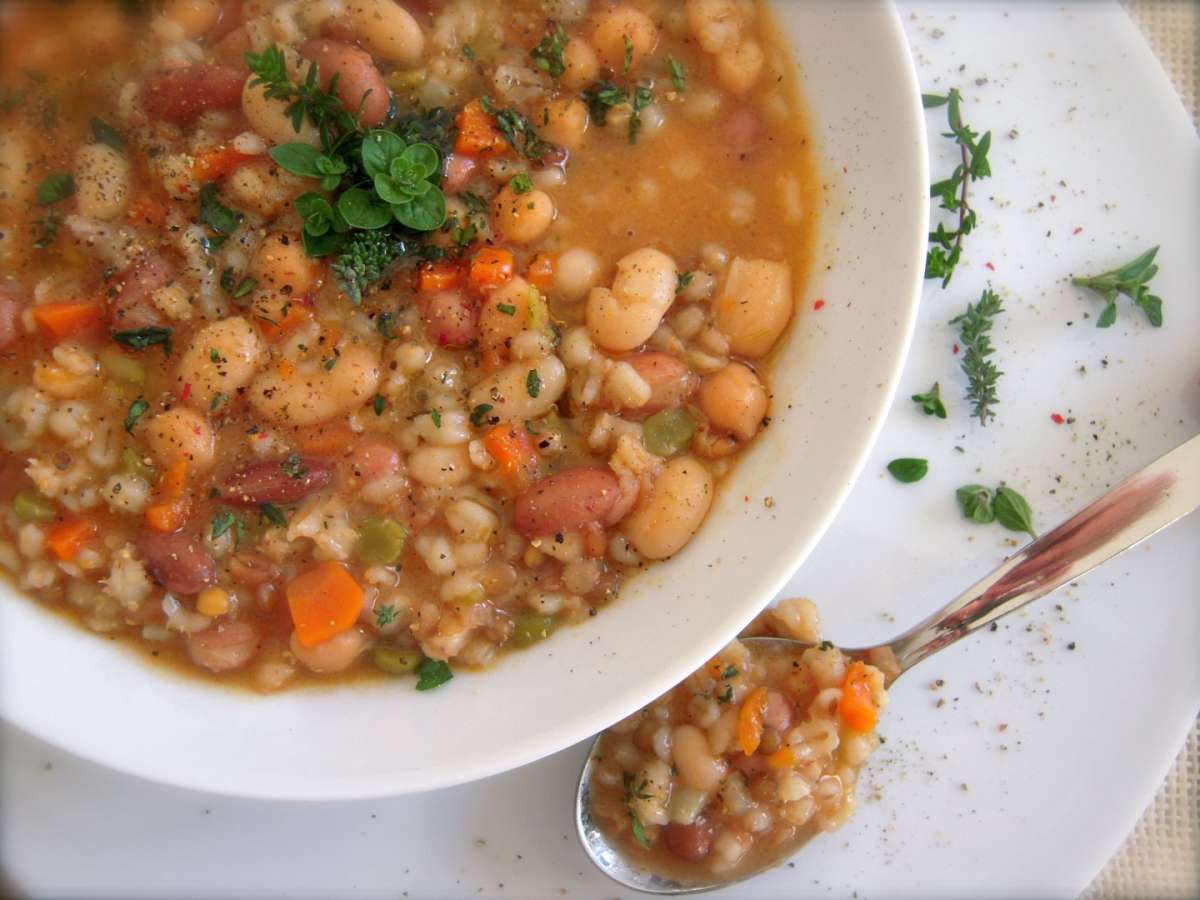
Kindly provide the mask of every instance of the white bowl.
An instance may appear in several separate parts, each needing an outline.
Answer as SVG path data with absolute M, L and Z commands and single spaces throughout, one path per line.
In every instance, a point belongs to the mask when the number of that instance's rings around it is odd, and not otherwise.
M 890 4 L 777 4 L 777 20 L 793 47 L 828 189 L 814 271 L 773 377 L 772 423 L 726 484 L 700 534 L 680 555 L 632 581 L 619 601 L 583 626 L 565 629 L 541 646 L 506 657 L 489 672 L 461 675 L 437 692 L 417 693 L 409 683 L 354 685 L 254 696 L 154 669 L 120 646 L 70 625 L 0 586 L 0 713 L 42 739 L 110 767 L 165 783 L 224 793 L 268 798 L 325 799 L 390 795 L 448 786 L 514 768 L 564 748 L 608 726 L 674 685 L 723 645 L 775 595 L 824 533 L 858 475 L 891 402 L 915 321 L 927 237 L 928 189 L 925 129 L 916 78 L 898 17 Z

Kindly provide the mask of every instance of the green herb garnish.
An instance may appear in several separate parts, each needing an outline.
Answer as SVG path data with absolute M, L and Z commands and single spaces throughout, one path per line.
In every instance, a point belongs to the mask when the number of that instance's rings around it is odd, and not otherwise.
M 283 511 L 275 505 L 270 503 L 262 503 L 259 507 L 262 518 L 271 524 L 280 527 L 287 527 L 287 518 Z
M 338 258 L 331 266 L 343 290 L 355 304 L 359 304 L 369 286 L 380 279 L 391 264 L 406 252 L 404 244 L 382 231 L 360 231 L 352 234 Z M 391 313 L 382 313 L 376 329 L 385 317 L 390 329 Z M 395 335 L 384 335 L 390 339 Z
M 1149 293 L 1148 281 L 1158 272 L 1158 267 L 1153 263 L 1159 247 L 1155 246 L 1125 265 L 1099 275 L 1088 277 L 1072 277 L 1071 284 L 1097 292 L 1105 301 L 1105 306 L 1097 321 L 1097 327 L 1108 328 L 1115 322 L 1117 315 L 1117 295 L 1124 295 L 1141 308 L 1152 326 L 1161 327 L 1163 320 L 1161 298 Z
M 534 186 L 531 178 L 528 173 L 519 173 L 512 178 L 509 183 L 515 193 L 519 195 L 526 194 L 533 190 Z
M 257 287 L 257 279 L 247 276 L 238 280 L 233 269 L 228 267 L 222 271 L 219 280 L 221 288 L 234 299 L 239 299 L 247 295 Z
M 995 514 L 992 507 L 992 494 L 990 490 L 980 484 L 969 484 L 956 489 L 956 498 L 964 517 L 980 524 L 987 524 L 995 520 Z
M 548 33 L 530 53 L 530 57 L 538 68 L 555 78 L 560 77 L 565 71 L 565 63 L 564 50 L 570 40 L 558 22 L 551 22 Z
M 375 412 L 376 416 L 381 416 L 386 406 L 386 399 L 380 394 L 376 394 L 373 399 L 372 403 L 374 412 Z
M 903 483 L 914 483 L 924 478 L 928 471 L 928 461 L 920 458 L 898 458 L 888 463 L 887 468 L 894 478 Z
M 438 687 L 452 679 L 454 674 L 446 661 L 425 658 L 417 668 L 418 681 L 415 688 L 419 691 L 431 690 Z
M 49 206 L 65 200 L 75 193 L 75 184 L 72 176 L 67 173 L 56 173 L 47 176 L 39 183 L 36 194 L 37 203 L 42 206 Z
M 668 64 L 672 80 L 676 90 L 684 93 L 687 89 L 687 83 L 686 74 L 683 66 L 672 56 L 668 56 Z
M 303 478 L 309 471 L 303 462 L 303 458 L 297 452 L 291 452 L 280 464 L 284 472 L 290 477 L 297 480 Z
M 469 417 L 472 424 L 476 427 L 482 427 L 487 420 L 487 416 L 494 408 L 492 404 L 483 403 L 476 406 L 471 412 Z
M 537 369 L 530 369 L 527 374 L 526 383 L 526 388 L 528 395 L 532 398 L 537 398 L 540 393 L 542 385 L 540 375 Z
M 127 144 L 123 136 L 114 128 L 103 120 L 97 117 L 91 117 L 89 125 L 95 141 L 109 146 L 119 152 L 125 153 Z
M 125 429 L 128 433 L 132 433 L 134 427 L 139 419 L 149 411 L 150 405 L 144 398 L 139 397 L 130 404 L 125 420 L 123 424 Z
M 396 621 L 398 617 L 398 613 L 395 606 L 391 604 L 376 607 L 374 611 L 377 627 L 382 628 Z
M 169 327 L 147 327 L 145 328 L 111 333 L 116 342 L 135 350 L 143 350 L 154 345 L 161 345 L 165 356 L 170 356 L 172 349 L 172 339 L 173 329 Z
M 943 136 L 953 138 L 961 153 L 961 161 L 950 177 L 931 185 L 929 197 L 940 199 L 940 209 L 959 215 L 957 227 L 951 230 L 939 223 L 936 230 L 929 234 L 930 247 L 926 255 L 925 278 L 941 278 L 943 287 L 947 286 L 961 257 L 963 240 L 977 225 L 976 211 L 969 204 L 969 186 L 971 182 L 990 177 L 991 171 L 987 157 L 991 141 L 990 131 L 980 136 L 963 123 L 961 115 L 961 96 L 957 89 L 951 89 L 947 95 L 921 95 L 925 109 L 947 106 L 947 118 L 950 130 Z
M 685 271 L 677 274 L 677 282 L 676 291 L 677 293 L 682 291 L 691 284 L 694 278 L 694 272 L 690 271 Z
M 631 104 L 632 110 L 629 122 L 628 140 L 630 144 L 636 143 L 636 137 L 642 125 L 641 111 L 650 105 L 654 98 L 652 90 L 645 86 L 638 86 L 633 91 Z
M 516 312 L 516 307 L 511 304 L 497 304 L 497 310 L 501 313 L 508 316 L 514 316 Z
M 435 427 L 441 429 L 442 419 L 440 411 L 436 409 L 431 409 L 429 415 Z
M 509 144 L 519 153 L 531 160 L 539 160 L 555 148 L 541 139 L 527 117 L 515 109 L 509 108 L 498 108 L 490 97 L 485 95 L 479 99 L 484 110 L 495 117 L 497 126 Z
M 913 394 L 911 400 L 921 406 L 923 413 L 928 416 L 935 416 L 941 419 L 947 419 L 947 412 L 940 395 L 940 387 L 936 381 L 929 391 L 923 394 Z
M 376 319 L 376 331 L 387 340 L 394 340 L 396 337 L 393 327 L 394 323 L 394 314 L 390 312 L 380 312 Z
M 211 522 L 211 539 L 217 540 L 231 529 L 235 525 L 236 517 L 232 511 L 227 510 L 223 510 L 214 515 Z
M 963 349 L 961 368 L 969 380 L 965 398 L 973 404 L 972 414 L 984 425 L 995 415 L 993 408 L 998 402 L 996 385 L 1003 372 L 986 358 L 994 352 L 989 335 L 996 316 L 1003 312 L 1001 300 L 991 289 L 985 289 L 976 305 L 968 304 L 966 312 L 949 321 L 960 326 L 959 338 Z
M 993 509 L 996 520 L 1008 530 L 1028 533 L 1033 538 L 1037 537 L 1032 525 L 1032 511 L 1028 503 L 1019 493 L 1005 486 L 1001 486 L 996 490 L 993 502 Z

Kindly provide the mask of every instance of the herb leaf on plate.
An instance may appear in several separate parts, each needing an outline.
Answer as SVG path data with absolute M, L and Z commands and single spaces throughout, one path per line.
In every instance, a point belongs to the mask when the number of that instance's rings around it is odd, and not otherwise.
M 1093 276 L 1071 278 L 1073 285 L 1086 288 L 1098 294 L 1105 299 L 1105 306 L 1097 321 L 1097 327 L 1108 328 L 1117 320 L 1117 295 L 1124 295 L 1143 311 L 1152 326 L 1161 327 L 1163 320 L 1161 298 L 1149 293 L 1148 283 L 1158 271 L 1158 266 L 1153 262 L 1160 247 L 1155 246 L 1133 260 L 1115 269 Z
M 1032 537 L 1037 537 L 1032 524 L 1033 513 L 1026 500 L 1016 491 L 1005 486 L 997 488 L 993 504 L 996 521 L 1009 530 L 1028 533 Z
M 961 366 L 969 381 L 965 397 L 973 404 L 972 413 L 984 425 L 995 416 L 994 407 L 998 402 L 996 385 L 1003 372 L 987 358 L 995 352 L 989 336 L 995 319 L 1003 310 L 1001 299 L 990 289 L 985 289 L 976 305 L 968 304 L 966 311 L 950 321 L 951 325 L 960 325 L 959 337 L 963 351 Z
M 914 483 L 924 478 L 928 471 L 928 461 L 920 458 L 897 458 L 888 463 L 887 469 L 892 476 L 902 483 Z
M 920 406 L 925 415 L 943 419 L 947 419 L 947 412 L 940 395 L 939 383 L 935 382 L 927 393 L 912 395 L 911 400 Z

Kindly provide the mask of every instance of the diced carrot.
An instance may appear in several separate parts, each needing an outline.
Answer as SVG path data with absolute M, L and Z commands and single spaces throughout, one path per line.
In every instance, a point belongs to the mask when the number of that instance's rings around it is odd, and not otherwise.
M 163 494 L 169 499 L 177 499 L 182 497 L 186 488 L 188 472 L 188 461 L 180 460 L 167 466 L 161 476 L 159 486 Z
M 763 732 L 763 721 L 765 712 L 767 689 L 761 686 L 752 691 L 744 700 L 738 714 L 736 729 L 738 744 L 743 753 L 748 756 L 753 755 L 759 747 Z
M 471 261 L 469 279 L 471 286 L 482 291 L 490 290 L 498 287 L 510 280 L 514 273 L 514 260 L 511 251 L 498 248 L 483 248 L 477 252 Z
M 312 314 L 308 306 L 302 303 L 294 302 L 287 305 L 281 318 L 274 320 L 269 320 L 261 316 L 256 316 L 255 319 L 264 337 L 269 341 L 274 342 L 280 340 L 309 320 Z
M 34 319 L 44 331 L 54 338 L 63 339 L 80 335 L 84 332 L 98 327 L 102 321 L 104 313 L 103 307 L 94 303 L 48 303 L 32 307 L 32 314 Z
M 148 225 L 154 227 L 162 227 L 165 223 L 167 215 L 167 208 L 161 203 L 145 193 L 135 198 L 131 204 L 127 214 L 128 220 L 135 225 Z
M 456 261 L 443 260 L 423 263 L 419 270 L 419 292 L 424 293 L 436 293 L 460 286 L 463 282 L 465 274 L 462 265 Z
M 513 486 L 519 489 L 527 485 L 537 473 L 539 457 L 534 438 L 523 426 L 511 425 L 500 425 L 491 429 L 484 435 L 483 442 L 486 449 L 497 464 L 498 471 L 508 479 Z
M 308 431 L 299 437 L 299 449 L 306 454 L 327 458 L 333 458 L 343 456 L 351 452 L 353 446 L 361 436 L 352 430 L 344 419 L 325 423 Z
M 144 517 L 148 526 L 156 531 L 169 533 L 177 531 L 186 523 L 191 511 L 191 507 L 186 497 L 166 499 L 150 505 L 145 508 Z
M 714 678 L 721 678 L 727 667 L 719 657 L 713 657 L 706 665 L 706 669 L 709 675 Z
M 870 679 L 866 665 L 860 661 L 854 661 L 847 669 L 842 688 L 842 695 L 838 703 L 838 714 L 844 724 L 855 731 L 868 732 L 874 729 L 878 721 L 878 711 L 873 700 Z
M 467 103 L 459 114 L 457 122 L 459 130 L 454 149 L 456 153 L 471 156 L 490 156 L 509 152 L 510 146 L 497 125 L 495 118 L 484 110 L 482 102 L 477 98 Z
M 96 521 L 88 518 L 80 517 L 63 520 L 53 526 L 46 535 L 45 543 L 59 560 L 70 561 L 75 559 L 85 543 L 95 535 L 98 529 Z
M 541 291 L 545 292 L 553 285 L 556 268 L 556 260 L 547 253 L 537 253 L 529 263 L 524 277 Z
M 768 766 L 774 769 L 784 769 L 792 767 L 796 760 L 796 755 L 794 750 L 789 746 L 784 746 L 768 756 L 767 760 Z
M 195 155 L 192 166 L 192 178 L 198 182 L 208 182 L 218 180 L 230 174 L 244 164 L 259 157 L 242 153 L 233 148 L 222 145 L 201 151 Z
M 336 561 L 330 560 L 318 564 L 297 576 L 287 585 L 286 594 L 297 637 L 303 646 L 309 647 L 322 642 L 350 628 L 362 613 L 364 591 L 345 567 Z

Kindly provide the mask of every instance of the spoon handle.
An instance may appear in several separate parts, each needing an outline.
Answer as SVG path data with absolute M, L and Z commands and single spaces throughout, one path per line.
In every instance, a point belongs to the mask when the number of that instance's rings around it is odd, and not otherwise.
M 1200 507 L 1200 434 L 1152 463 L 1052 530 L 1033 541 L 943 608 L 886 645 L 871 650 L 893 654 L 900 673 L 969 633 L 1037 599 L 1135 545 Z

